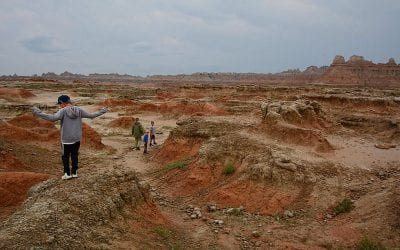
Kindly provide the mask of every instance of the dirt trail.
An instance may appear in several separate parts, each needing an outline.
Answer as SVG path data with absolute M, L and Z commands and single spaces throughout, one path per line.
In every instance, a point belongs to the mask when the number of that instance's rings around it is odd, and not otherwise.
M 140 180 L 150 183 L 152 195 L 162 215 L 167 221 L 171 222 L 174 228 L 178 231 L 185 232 L 188 238 L 198 241 L 196 248 L 202 248 L 204 243 L 215 237 L 209 229 L 207 225 L 207 221 L 199 220 L 190 220 L 184 210 L 186 205 L 180 201 L 164 195 L 161 190 L 162 188 L 157 186 L 157 181 L 152 174 L 155 169 L 151 161 L 151 157 L 155 151 L 161 146 L 168 137 L 171 129 L 176 125 L 176 120 L 166 119 L 158 116 L 150 115 L 145 116 L 140 116 L 141 123 L 146 128 L 150 121 L 155 121 L 157 131 L 156 138 L 157 146 L 148 147 L 149 154 L 143 154 L 143 143 L 139 151 L 133 148 L 134 138 L 129 135 L 129 131 L 124 131 L 127 133 L 103 137 L 102 142 L 106 145 L 110 146 L 116 150 L 113 156 L 114 164 L 121 166 L 123 169 L 135 171 Z M 215 239 L 211 242 L 217 241 L 228 249 L 235 248 L 227 241 Z M 208 246 L 212 247 L 212 243 Z

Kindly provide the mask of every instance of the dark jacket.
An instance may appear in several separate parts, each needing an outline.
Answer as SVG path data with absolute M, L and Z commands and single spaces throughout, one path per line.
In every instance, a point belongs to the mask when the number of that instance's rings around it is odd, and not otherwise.
M 144 134 L 144 130 L 143 127 L 140 122 L 135 122 L 132 128 L 132 134 L 135 138 L 139 138 Z

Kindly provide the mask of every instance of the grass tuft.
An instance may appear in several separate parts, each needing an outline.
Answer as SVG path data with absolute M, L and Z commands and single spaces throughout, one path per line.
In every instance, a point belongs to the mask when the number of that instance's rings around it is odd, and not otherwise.
M 357 246 L 357 250 L 386 250 L 386 249 L 382 244 L 378 243 L 376 243 L 366 237 L 364 237 L 358 242 Z
M 169 171 L 175 169 L 186 169 L 188 165 L 188 164 L 187 160 L 178 160 L 180 161 L 176 161 L 166 164 L 168 165 L 165 165 L 163 169 L 167 171 Z
M 231 163 L 229 163 L 226 165 L 225 166 L 223 170 L 223 173 L 226 175 L 230 175 L 234 173 L 236 169 L 235 170 L 235 166 Z
M 166 240 L 170 238 L 172 234 L 172 232 L 167 228 L 163 226 L 157 226 L 155 229 L 155 233 L 159 236 L 164 240 Z
M 335 206 L 333 210 L 334 210 L 335 214 L 338 214 L 350 212 L 354 207 L 354 205 L 352 201 L 348 198 L 345 198 Z

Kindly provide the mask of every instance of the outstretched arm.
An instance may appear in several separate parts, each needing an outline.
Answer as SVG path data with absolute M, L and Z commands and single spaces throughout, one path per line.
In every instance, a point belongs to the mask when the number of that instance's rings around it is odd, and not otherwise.
M 108 109 L 104 107 L 105 108 L 103 108 L 96 112 L 90 113 L 82 109 L 81 110 L 81 117 L 84 118 L 91 118 L 91 119 L 99 116 L 105 114 L 108 110 Z
M 50 114 L 45 113 L 38 108 L 36 107 L 32 107 L 32 113 L 37 116 L 43 119 L 50 121 L 54 121 L 61 120 L 62 116 L 62 110 L 60 110 L 56 113 L 52 115 Z

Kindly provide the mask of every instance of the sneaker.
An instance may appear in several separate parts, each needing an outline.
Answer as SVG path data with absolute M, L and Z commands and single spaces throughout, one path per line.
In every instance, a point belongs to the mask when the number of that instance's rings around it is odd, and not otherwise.
M 72 178 L 78 178 L 77 172 L 74 174 L 72 174 Z
M 64 180 L 67 180 L 72 178 L 72 176 L 71 176 L 66 173 L 62 176 L 63 181 Z

